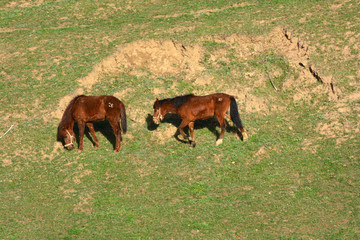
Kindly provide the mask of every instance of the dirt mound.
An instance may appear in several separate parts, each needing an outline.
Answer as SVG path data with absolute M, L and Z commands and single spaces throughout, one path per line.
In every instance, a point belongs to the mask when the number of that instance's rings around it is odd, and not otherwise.
M 114 74 L 117 72 L 127 72 L 130 74 L 137 74 L 142 70 L 148 71 L 156 75 L 177 75 L 183 72 L 186 73 L 186 77 L 190 78 L 194 77 L 205 69 L 200 64 L 200 59 L 202 59 L 203 51 L 199 45 L 191 46 L 185 46 L 182 44 L 169 40 L 162 41 L 160 40 L 147 40 L 145 41 L 138 41 L 127 44 L 119 49 L 116 53 L 110 56 L 94 67 L 93 71 L 87 76 L 79 80 L 80 84 L 81 85 L 90 90 L 93 84 L 95 84 L 100 77 L 105 74 Z

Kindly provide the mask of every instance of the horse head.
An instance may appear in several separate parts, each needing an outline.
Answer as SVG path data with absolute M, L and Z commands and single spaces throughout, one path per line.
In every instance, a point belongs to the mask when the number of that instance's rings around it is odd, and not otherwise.
M 163 119 L 164 117 L 161 112 L 161 107 L 160 103 L 158 99 L 156 99 L 156 100 L 153 107 L 154 109 L 153 120 L 155 124 L 160 124 L 160 123 Z
M 69 150 L 73 149 L 74 148 L 75 140 L 75 135 L 72 129 L 68 129 L 62 128 L 61 131 L 61 136 L 64 142 L 64 147 Z

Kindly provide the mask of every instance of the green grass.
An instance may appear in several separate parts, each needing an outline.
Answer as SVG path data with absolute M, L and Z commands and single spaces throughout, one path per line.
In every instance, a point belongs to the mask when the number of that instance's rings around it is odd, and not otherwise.
M 360 9 L 357 1 L 254 1 L 236 5 L 236 1 L 106 1 L 77 1 L 66 0 L 37 2 L 5 1 L 0 2 L 0 114 L 0 137 L 13 123 L 15 127 L 0 139 L 0 239 L 185 239 L 358 239 L 360 231 L 359 212 L 359 153 L 360 146 L 358 101 L 346 101 L 347 97 L 358 90 L 359 51 L 357 47 L 359 27 L 355 20 Z M 71 94 L 80 87 L 78 79 L 87 76 L 104 58 L 113 54 L 124 44 L 147 39 L 170 39 L 188 46 L 197 44 L 205 49 L 201 64 L 205 69 L 201 74 L 212 77 L 209 84 L 195 85 L 196 76 L 185 80 L 186 73 L 172 76 L 154 74 L 146 69 L 136 69 L 145 74 L 135 76 L 127 72 L 106 73 L 85 93 L 91 95 L 125 93 L 121 98 L 128 110 L 128 134 L 123 135 L 121 153 L 114 154 L 111 133 L 106 122 L 96 124 L 100 147 L 94 150 L 90 140 L 85 136 L 83 153 L 55 148 L 57 127 L 60 120 L 53 115 L 62 97 Z M 240 115 L 249 133 L 249 141 L 241 142 L 234 132 L 226 132 L 223 145 L 214 147 L 220 129 L 211 120 L 197 122 L 195 133 L 197 145 L 193 150 L 168 135 L 169 128 L 178 121 L 166 121 L 155 129 L 147 123 L 148 114 L 152 114 L 152 105 L 156 97 L 166 98 L 195 91 L 204 93 L 225 92 L 250 88 L 249 94 L 268 101 L 268 110 L 246 111 L 246 104 L 238 99 Z M 341 90 L 341 100 L 329 101 L 327 93 L 309 92 L 311 100 L 292 101 L 299 88 L 282 90 L 283 82 L 298 78 L 302 73 L 283 56 L 275 51 L 258 52 L 247 59 L 239 59 L 228 44 L 203 39 L 208 36 L 228 36 L 235 34 L 251 36 L 266 35 L 280 25 L 311 46 L 310 61 L 322 75 L 333 76 L 335 85 Z M 269 82 L 266 72 L 270 73 L 275 84 L 281 90 L 276 92 Z M 327 135 L 317 129 L 325 124 L 339 127 L 329 128 Z M 265 76 L 266 84 L 253 87 L 259 76 Z M 210 60 L 217 51 L 223 51 L 223 59 Z M 153 89 L 165 90 L 155 97 Z M 343 51 L 345 46 L 349 47 L 350 55 Z M 321 83 L 315 83 L 307 88 L 318 87 Z M 281 110 L 273 110 L 271 106 L 279 106 Z M 345 106 L 349 111 L 340 112 Z

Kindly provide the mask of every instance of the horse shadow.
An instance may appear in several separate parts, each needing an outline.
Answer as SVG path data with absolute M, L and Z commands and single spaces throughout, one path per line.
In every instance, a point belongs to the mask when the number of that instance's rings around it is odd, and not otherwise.
M 196 120 L 194 124 L 194 130 L 206 128 L 216 137 L 217 140 L 220 136 L 220 125 L 218 121 L 214 115 L 213 117 L 203 120 Z M 177 128 L 178 128 L 182 121 L 180 117 L 177 114 L 167 113 L 161 123 L 166 123 L 171 124 Z M 229 124 L 229 121 L 225 120 L 226 122 L 226 126 L 225 131 L 228 133 L 235 133 L 239 136 L 242 141 L 243 139 L 242 135 L 241 133 L 237 127 L 233 126 L 230 126 L 234 124 Z M 152 115 L 148 114 L 146 118 L 147 126 L 148 131 L 153 131 L 157 129 L 158 125 L 153 122 L 153 118 Z M 174 134 L 174 138 L 178 141 L 183 143 L 187 143 L 189 142 L 179 138 L 179 131 L 177 130 Z M 187 126 L 182 130 L 189 136 L 190 132 L 189 131 L 189 127 Z M 196 131 L 195 133 L 195 139 L 196 137 Z
M 116 138 L 110 124 L 107 120 L 103 120 L 105 121 L 93 122 L 93 124 L 96 136 L 98 137 L 99 132 L 100 133 L 112 144 L 113 148 L 115 148 L 116 144 Z M 86 138 L 90 140 L 93 146 L 95 146 L 95 142 L 87 126 L 85 126 L 84 135 Z M 77 122 L 74 123 L 73 132 L 74 130 L 77 146 L 79 145 L 79 130 Z M 99 145 L 101 145 L 101 143 L 99 140 Z M 121 139 L 122 141 L 122 136 Z

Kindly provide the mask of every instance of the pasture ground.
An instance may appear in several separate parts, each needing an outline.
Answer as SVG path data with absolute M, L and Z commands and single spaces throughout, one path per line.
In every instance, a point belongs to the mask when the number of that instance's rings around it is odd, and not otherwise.
M 140 1 L 4 0 L 0 5 L 0 238 L 5 239 L 277 239 L 356 239 L 360 237 L 359 165 L 360 147 L 360 32 L 359 1 L 304 0 L 244 1 Z M 242 142 L 229 125 L 221 146 L 214 146 L 220 130 L 213 118 L 195 123 L 196 148 L 192 149 L 173 138 L 179 118 L 169 115 L 158 127 L 151 122 L 152 106 L 156 98 L 165 98 L 192 93 L 203 95 L 214 92 L 224 92 L 236 96 L 240 114 L 249 135 L 248 141 Z M 117 154 L 113 153 L 114 136 L 106 121 L 94 124 L 101 147 L 94 149 L 89 133 L 84 140 L 84 152 L 66 151 L 56 139 L 57 127 L 66 106 L 72 98 L 79 94 L 96 95 L 108 94 L 118 97 L 127 107 L 128 133 L 123 135 L 122 150 Z M 4 135 L 12 124 L 12 129 Z

